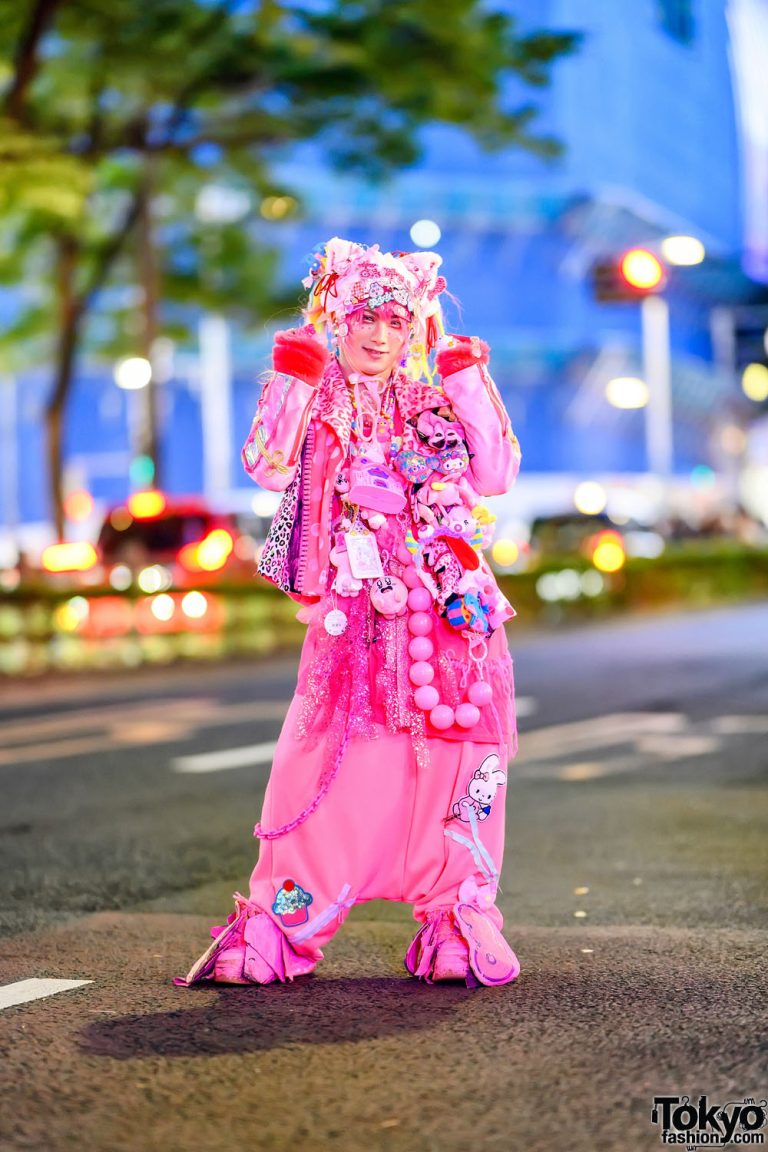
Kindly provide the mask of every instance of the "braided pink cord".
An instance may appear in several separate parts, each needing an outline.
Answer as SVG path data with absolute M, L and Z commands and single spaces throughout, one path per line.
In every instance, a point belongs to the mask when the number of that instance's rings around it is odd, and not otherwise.
M 347 728 L 343 734 L 332 768 L 322 780 L 319 789 L 313 800 L 294 818 L 289 822 L 275 829 L 265 830 L 259 822 L 254 828 L 254 837 L 266 840 L 273 840 L 286 835 L 304 823 L 309 816 L 315 811 L 327 793 L 338 772 L 349 741 L 349 732 Z

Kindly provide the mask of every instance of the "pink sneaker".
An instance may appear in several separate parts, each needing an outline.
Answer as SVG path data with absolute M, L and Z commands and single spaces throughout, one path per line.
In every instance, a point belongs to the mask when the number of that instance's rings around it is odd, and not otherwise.
M 470 974 L 469 949 L 466 941 L 456 926 L 452 913 L 449 912 L 442 916 L 438 925 L 435 940 L 436 950 L 433 963 L 432 980 L 436 982 L 454 980 L 465 981 Z

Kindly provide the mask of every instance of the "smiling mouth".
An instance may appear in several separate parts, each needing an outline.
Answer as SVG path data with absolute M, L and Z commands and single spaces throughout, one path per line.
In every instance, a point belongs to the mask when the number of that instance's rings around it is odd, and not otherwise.
M 374 358 L 378 358 L 386 354 L 384 350 L 376 350 L 365 347 L 364 350 L 370 357 Z

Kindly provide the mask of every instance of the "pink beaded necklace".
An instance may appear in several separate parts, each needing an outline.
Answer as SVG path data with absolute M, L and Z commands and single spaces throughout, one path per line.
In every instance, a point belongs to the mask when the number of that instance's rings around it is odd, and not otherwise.
M 474 728 L 480 720 L 480 708 L 492 702 L 492 687 L 483 677 L 483 666 L 487 653 L 487 645 L 483 636 L 468 631 L 464 633 L 469 646 L 469 657 L 475 666 L 477 677 L 468 687 L 465 700 L 454 709 L 441 701 L 439 691 L 433 684 L 435 672 L 430 660 L 434 653 L 434 644 L 429 635 L 433 628 L 432 596 L 421 580 L 411 554 L 403 544 L 397 551 L 397 558 L 402 566 L 402 580 L 409 589 L 407 602 L 409 611 L 407 626 L 412 637 L 407 648 L 412 661 L 408 676 L 414 687 L 413 698 L 417 707 L 429 715 L 430 724 L 441 732 L 455 725 L 466 730 Z

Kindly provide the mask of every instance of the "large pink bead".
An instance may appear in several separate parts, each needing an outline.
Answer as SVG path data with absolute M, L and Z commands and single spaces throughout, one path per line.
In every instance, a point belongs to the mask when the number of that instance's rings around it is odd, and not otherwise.
M 469 701 L 474 705 L 479 706 L 487 705 L 492 700 L 492 690 L 490 684 L 485 681 L 476 681 L 470 685 L 467 693 Z
M 430 721 L 434 728 L 441 730 L 447 729 L 453 725 L 455 716 L 454 711 L 451 707 L 444 704 L 439 704 L 432 708 L 429 717 Z
M 410 566 L 413 565 L 414 558 L 405 545 L 406 544 L 400 544 L 396 549 L 396 557 L 402 564 Z
M 414 589 L 418 587 L 423 587 L 417 571 L 415 567 L 411 566 L 404 568 L 402 575 L 402 579 L 409 589 Z
M 408 628 L 411 633 L 416 636 L 426 636 L 432 629 L 432 619 L 427 613 L 421 612 L 416 612 L 409 616 L 408 623 Z
M 418 661 L 411 666 L 409 673 L 409 677 L 412 683 L 419 686 L 429 685 L 434 678 L 434 670 L 428 662 L 424 661 Z
M 480 712 L 478 707 L 471 703 L 462 703 L 455 709 L 455 721 L 458 726 L 465 729 L 473 728 L 478 722 L 480 718 Z
M 432 606 L 432 598 L 428 590 L 422 585 L 417 587 L 413 587 L 408 594 L 408 607 L 415 611 L 426 611 Z
M 432 655 L 434 651 L 434 646 L 431 640 L 425 636 L 416 636 L 409 642 L 408 651 L 412 659 L 420 661 L 428 660 Z
M 437 689 L 429 684 L 416 688 L 413 695 L 417 707 L 424 711 L 429 711 L 435 708 L 439 703 L 439 694 Z

